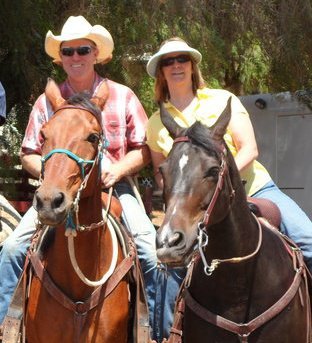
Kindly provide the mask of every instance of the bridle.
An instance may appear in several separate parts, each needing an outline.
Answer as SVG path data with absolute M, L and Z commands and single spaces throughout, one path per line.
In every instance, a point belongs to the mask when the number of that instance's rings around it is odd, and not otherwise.
M 102 152 L 102 145 L 103 140 L 105 142 L 104 147 L 105 149 L 108 145 L 107 141 L 103 139 L 103 135 L 101 134 L 100 134 L 98 147 L 98 151 L 97 158 L 96 158 L 92 160 L 86 160 L 78 156 L 69 150 L 60 148 L 54 149 L 41 158 L 41 178 L 43 178 L 44 174 L 44 165 L 48 159 L 52 157 L 55 153 L 63 153 L 65 154 L 76 162 L 80 168 L 81 174 L 83 179 L 85 179 L 85 173 L 84 164 L 89 164 L 94 165 L 96 161 L 100 163 L 101 166 Z M 67 109 L 82 110 L 90 113 L 95 117 L 97 117 L 96 113 L 86 108 L 78 106 L 72 106 L 68 105 L 58 108 L 53 114 L 53 115 L 61 110 Z
M 220 153 L 221 159 L 220 167 L 218 175 L 218 181 L 214 192 L 210 202 L 203 216 L 203 220 L 198 223 L 198 234 L 197 238 L 198 242 L 198 248 L 204 267 L 204 271 L 207 276 L 211 276 L 214 270 L 222 263 L 238 263 L 249 259 L 255 256 L 258 252 L 261 246 L 262 242 L 262 228 L 260 223 L 254 214 L 254 217 L 258 226 L 259 233 L 259 237 L 257 246 L 255 250 L 251 253 L 242 257 L 236 257 L 225 259 L 213 259 L 209 265 L 204 254 L 204 250 L 208 244 L 209 239 L 207 230 L 212 212 L 215 206 L 218 199 L 219 195 L 223 188 L 223 186 L 226 182 L 228 184 L 230 191 L 230 203 L 232 202 L 235 195 L 235 191 L 233 188 L 229 173 L 228 165 L 226 161 L 226 157 L 227 151 L 224 145 L 218 146 L 217 147 Z M 185 142 L 192 142 L 188 136 L 177 137 L 174 141 L 174 143 Z M 195 259 L 193 258 L 190 264 L 194 263 Z M 190 271 L 193 268 L 189 268 Z

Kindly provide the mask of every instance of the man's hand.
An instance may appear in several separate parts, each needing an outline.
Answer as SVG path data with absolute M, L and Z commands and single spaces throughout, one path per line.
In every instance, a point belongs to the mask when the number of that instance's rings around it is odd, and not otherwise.
M 110 164 L 109 167 L 102 171 L 101 177 L 104 188 L 108 188 L 111 187 L 123 177 L 120 167 L 119 168 L 118 164 Z

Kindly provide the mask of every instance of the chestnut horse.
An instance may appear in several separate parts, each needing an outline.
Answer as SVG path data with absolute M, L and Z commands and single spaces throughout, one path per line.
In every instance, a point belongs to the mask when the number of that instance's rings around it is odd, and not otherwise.
M 162 262 L 172 266 L 188 265 L 188 272 L 178 297 L 175 320 L 169 342 L 199 343 L 204 342 L 224 342 L 308 343 L 310 333 L 310 300 L 308 294 L 306 272 L 301 253 L 294 244 L 285 240 L 276 228 L 264 227 L 251 212 L 247 204 L 245 191 L 233 157 L 223 139 L 231 116 L 229 100 L 225 109 L 215 124 L 209 128 L 196 121 L 189 129 L 180 128 L 161 104 L 162 121 L 175 140 L 170 154 L 160 168 L 164 183 L 164 198 L 166 209 L 164 220 L 157 233 L 157 256 Z
M 129 281 L 128 272 L 134 265 L 135 252 L 130 249 L 129 254 L 125 257 L 118 238 L 112 225 L 107 225 L 102 215 L 100 167 L 103 150 L 101 146 L 103 140 L 100 117 L 108 92 L 105 81 L 91 101 L 81 95 L 70 98 L 68 102 L 63 99 L 56 84 L 51 79 L 47 85 L 45 93 L 52 106 L 54 113 L 50 120 L 42 126 L 41 135 L 43 140 L 41 184 L 35 193 L 33 205 L 38 212 L 39 222 L 50 227 L 39 249 L 35 252 L 31 246 L 29 258 L 34 274 L 31 282 L 25 315 L 26 340 L 31 343 L 87 342 L 126 343 L 129 339 L 128 333 L 130 313 Z M 121 215 L 120 205 L 116 199 L 117 205 L 115 215 Z M 148 342 L 141 337 L 134 342 Z M 112 214 L 113 208 L 116 203 L 111 202 Z

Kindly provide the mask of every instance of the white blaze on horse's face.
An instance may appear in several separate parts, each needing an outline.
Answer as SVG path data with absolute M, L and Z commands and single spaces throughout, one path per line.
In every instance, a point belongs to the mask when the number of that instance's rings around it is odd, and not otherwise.
M 183 154 L 179 161 L 179 167 L 182 175 L 183 171 L 183 170 L 187 164 L 189 159 L 189 156 L 185 154 Z

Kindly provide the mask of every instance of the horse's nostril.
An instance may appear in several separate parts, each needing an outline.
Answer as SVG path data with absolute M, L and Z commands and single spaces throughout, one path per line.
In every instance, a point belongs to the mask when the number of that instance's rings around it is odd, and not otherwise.
M 59 195 L 56 195 L 51 204 L 52 209 L 55 209 L 60 207 L 64 201 L 65 198 L 64 193 L 60 192 L 60 193 L 57 194 Z
M 171 247 L 177 245 L 182 241 L 183 237 L 182 233 L 180 232 L 175 232 L 172 236 L 168 241 L 168 246 Z
M 40 197 L 40 195 L 39 197 L 36 191 L 33 202 L 34 208 L 36 208 L 38 210 L 42 208 L 43 207 L 43 203 Z

